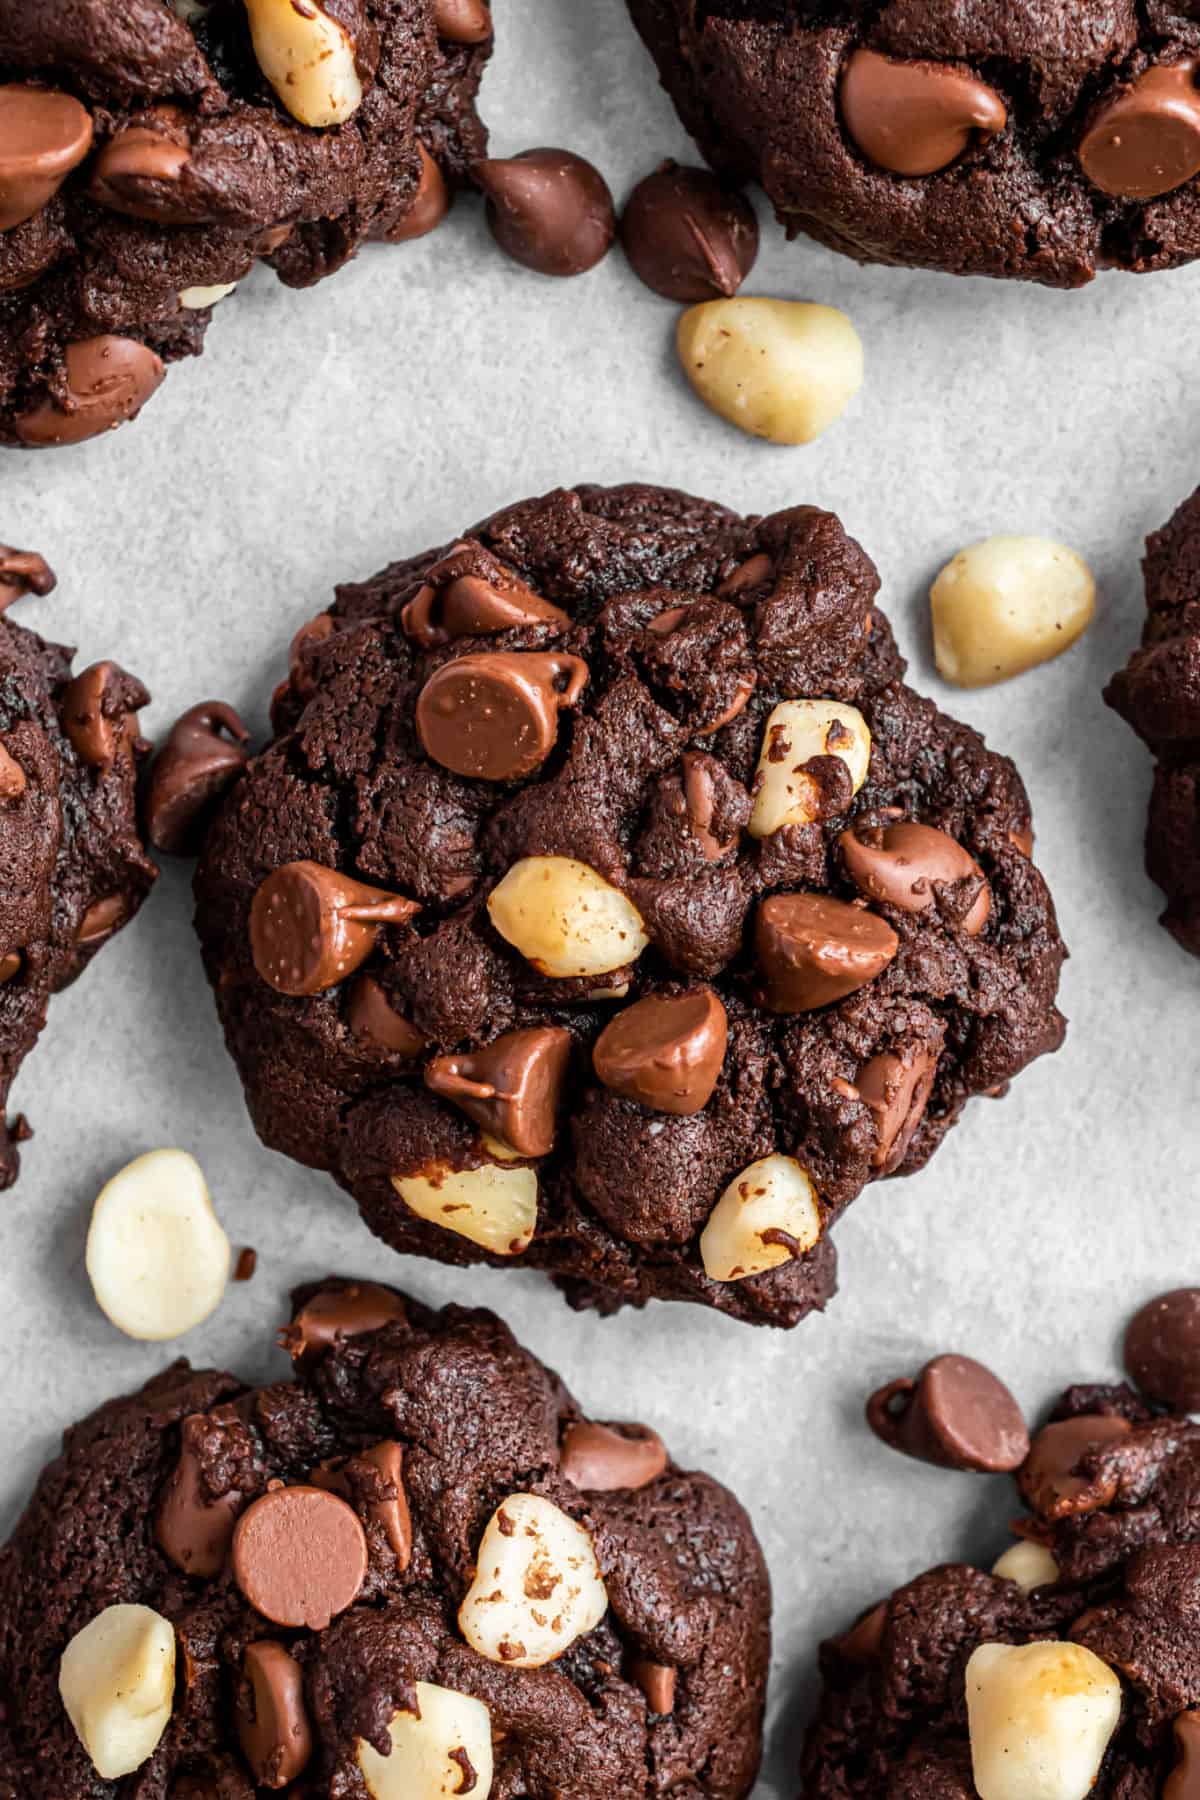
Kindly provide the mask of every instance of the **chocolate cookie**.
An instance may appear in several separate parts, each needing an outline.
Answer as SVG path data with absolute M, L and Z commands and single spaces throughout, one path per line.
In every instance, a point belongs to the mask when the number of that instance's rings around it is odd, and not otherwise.
M 1144 570 L 1148 614 L 1140 647 L 1106 688 L 1104 697 L 1146 743 L 1157 761 L 1146 835 L 1146 867 L 1151 878 L 1164 892 L 1168 901 L 1161 922 L 1187 951 L 1200 955 L 1200 712 L 1197 677 L 1200 666 L 1200 490 L 1180 506 L 1168 525 L 1148 539 Z
M 0 1188 L 11 1185 L 19 1170 L 18 1144 L 30 1134 L 22 1116 L 6 1125 L 2 1113 L 12 1081 L 44 1024 L 48 999 L 78 976 L 99 948 L 133 917 L 158 873 L 144 852 L 135 821 L 137 768 L 149 747 L 138 735 L 137 710 L 150 699 L 140 682 L 111 661 L 97 662 L 72 678 L 72 652 L 13 623 L 6 610 L 25 593 L 49 594 L 56 580 L 41 556 L 0 547 L 0 666 L 4 682 L 0 699 Z
M 130 419 L 159 386 L 167 362 L 200 351 L 214 304 L 262 258 L 291 286 L 308 286 L 342 266 L 368 237 L 400 242 L 432 230 L 487 142 L 473 105 L 491 41 L 491 16 L 482 0 L 180 0 L 75 0 L 69 5 L 0 0 L 0 441 L 35 448 L 80 442 Z
M 750 1321 L 791 1326 L 832 1294 L 835 1273 L 828 1227 L 870 1179 L 921 1168 L 973 1094 L 989 1093 L 1062 1038 L 1054 998 L 1063 951 L 1048 890 L 1031 862 L 1029 802 L 1013 766 L 905 686 L 871 562 L 831 515 L 805 506 L 758 520 L 660 488 L 559 491 L 504 511 L 457 542 L 340 590 L 334 607 L 302 632 L 274 707 L 275 739 L 230 789 L 197 873 L 198 927 L 227 1038 L 259 1133 L 269 1145 L 336 1176 L 389 1244 L 452 1262 L 522 1262 L 552 1271 L 575 1304 L 608 1308 L 653 1297 L 696 1300 Z
M 1077 287 L 1107 265 L 1139 271 L 1174 267 L 1200 254 L 1195 178 L 1200 171 L 1200 22 L 1192 8 L 1155 0 L 1031 0 L 1017 7 L 990 0 L 930 5 L 904 0 L 831 6 L 812 0 L 723 0 L 699 8 L 692 0 L 629 0 L 630 10 L 686 126 L 716 169 L 737 179 L 760 181 L 790 236 L 802 232 L 857 259 Z
M 570 1795 L 572 1800 L 685 1793 L 725 1800 L 749 1794 L 757 1766 L 769 1648 L 769 1581 L 748 1517 L 731 1494 L 705 1475 L 679 1471 L 659 1438 L 643 1426 L 595 1424 L 493 1314 L 450 1307 L 437 1314 L 385 1287 L 334 1281 L 299 1291 L 284 1339 L 296 1376 L 253 1391 L 231 1376 L 175 1365 L 135 1395 L 114 1401 L 68 1432 L 0 1560 L 0 1790 L 30 1800 L 96 1800 L 115 1794 L 236 1800 L 286 1786 L 295 1800 L 341 1794 L 389 1800 Z M 132 1645 L 121 1667 L 110 1650 L 113 1639 Z

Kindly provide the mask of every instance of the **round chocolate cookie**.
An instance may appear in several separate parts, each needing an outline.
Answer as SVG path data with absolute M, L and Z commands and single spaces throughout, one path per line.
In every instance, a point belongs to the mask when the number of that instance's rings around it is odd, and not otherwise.
M 6 1125 L 3 1111 L 11 1084 L 44 1025 L 49 997 L 77 977 L 98 949 L 134 916 L 157 874 L 138 835 L 135 804 L 138 766 L 150 748 L 138 734 L 137 711 L 150 699 L 142 684 L 112 661 L 100 661 L 71 677 L 72 652 L 13 623 L 6 610 L 26 593 L 49 594 L 56 580 L 41 556 L 0 547 L 0 1090 L 0 1188 L 11 1185 L 19 1170 L 18 1144 L 30 1134 L 23 1116 Z
M 296 1377 L 259 1389 L 182 1363 L 69 1431 L 0 1560 L 0 1792 L 27 1800 L 102 1800 L 102 1796 L 241 1800 L 286 1786 L 293 1799 L 421 1800 L 558 1795 L 587 1800 L 680 1793 L 729 1800 L 749 1794 L 758 1764 L 769 1649 L 769 1580 L 748 1516 L 731 1494 L 705 1475 L 679 1471 L 660 1439 L 644 1426 L 595 1424 L 493 1314 L 451 1307 L 437 1314 L 385 1287 L 334 1280 L 299 1291 L 284 1339 Z
M 81 442 L 133 417 L 162 381 L 165 362 L 200 351 L 213 306 L 262 258 L 291 286 L 308 286 L 342 266 L 368 237 L 398 242 L 432 230 L 487 142 L 473 105 L 491 41 L 491 15 L 484 0 L 129 0 L 73 0 L 68 6 L 0 0 L 0 441 L 35 448 Z
M 699 7 L 691 0 L 629 0 L 630 10 L 686 126 L 716 170 L 740 180 L 759 180 L 790 236 L 802 232 L 857 259 L 1075 287 L 1108 265 L 1137 271 L 1174 267 L 1200 254 L 1195 178 L 1200 171 L 1200 20 L 1191 6 L 1129 0 L 985 0 L 828 4 L 814 0 L 722 0 Z
M 1146 870 L 1168 899 L 1161 922 L 1185 949 L 1200 956 L 1200 584 L 1200 489 L 1180 506 L 1168 524 L 1149 538 L 1143 566 L 1148 613 L 1140 647 L 1106 688 L 1104 698 L 1145 742 L 1157 761 L 1146 834 Z
M 559 491 L 505 510 L 455 543 L 340 591 L 334 608 L 300 633 L 274 707 L 275 740 L 231 787 L 197 872 L 198 928 L 222 1019 L 257 1129 L 268 1144 L 338 1177 L 376 1232 L 397 1248 L 455 1262 L 524 1263 L 551 1270 L 577 1306 L 687 1298 L 754 1322 L 791 1326 L 831 1295 L 835 1276 L 828 1227 L 870 1179 L 923 1165 L 973 1094 L 990 1093 L 1062 1037 L 1054 999 L 1063 952 L 1049 895 L 1032 862 L 1028 800 L 1014 766 L 905 686 L 871 563 L 832 515 L 804 506 L 759 520 L 660 488 Z

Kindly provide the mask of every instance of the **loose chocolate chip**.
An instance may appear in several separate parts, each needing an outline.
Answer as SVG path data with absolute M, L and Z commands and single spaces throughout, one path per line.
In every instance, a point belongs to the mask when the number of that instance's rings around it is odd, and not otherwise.
M 424 145 L 418 141 L 416 147 L 419 160 L 418 182 L 411 203 L 396 216 L 386 218 L 371 235 L 391 243 L 414 241 L 432 232 L 449 213 L 452 203 L 452 195 L 441 169 Z
M 859 1071 L 856 1083 L 858 1096 L 874 1115 L 878 1139 L 871 1161 L 873 1167 L 889 1173 L 900 1165 L 922 1120 L 932 1089 L 938 1062 L 938 1052 L 933 1046 L 914 1044 L 876 1055 Z
M 234 1277 L 235 1282 L 243 1283 L 252 1280 L 257 1268 L 258 1253 L 252 1246 L 245 1246 L 240 1250 L 234 1272 Z
M 1034 1439 L 1018 1480 L 1022 1491 L 1032 1508 L 1043 1517 L 1052 1520 L 1096 1511 L 1108 1505 L 1115 1493 L 1115 1481 L 1073 1473 L 1089 1452 L 1127 1437 L 1132 1427 L 1126 1419 L 1116 1415 L 1094 1414 L 1078 1416 L 1044 1426 Z
M 674 1666 L 660 1664 L 646 1659 L 636 1658 L 630 1663 L 629 1674 L 644 1693 L 649 1711 L 656 1716 L 668 1716 L 674 1713 L 677 1682 L 677 1671 Z
M 790 1014 L 814 1010 L 854 993 L 882 972 L 898 952 L 899 938 L 883 919 L 869 911 L 820 894 L 783 894 L 770 897 L 760 905 L 755 925 L 755 947 L 762 983 L 759 1003 L 775 1013 Z
M 1200 1711 L 1190 1710 L 1179 1714 L 1174 1721 L 1173 1730 L 1176 1753 L 1176 1762 L 1166 1781 L 1162 1791 L 1162 1800 L 1200 1800 Z
M 563 1436 L 561 1456 L 561 1471 L 565 1479 L 584 1492 L 607 1492 L 641 1489 L 657 1479 L 667 1468 L 669 1460 L 665 1446 L 657 1434 L 645 1427 L 625 1425 L 620 1430 L 588 1421 L 577 1421 L 568 1425 Z
M 593 165 L 571 152 L 554 148 L 534 148 L 510 159 L 481 161 L 472 171 L 486 198 L 488 223 L 498 246 L 516 261 L 537 272 L 556 277 L 576 276 L 594 267 L 610 249 L 615 233 L 615 212 L 609 187 Z
M 199 1442 L 209 1427 L 209 1420 L 200 1413 L 183 1419 L 179 1460 L 164 1489 L 155 1525 L 155 1535 L 160 1548 L 174 1565 L 188 1575 L 205 1579 L 215 1578 L 224 1567 L 242 1503 L 241 1493 L 229 1492 L 213 1503 L 204 1498 L 201 1487 Z
M 392 1006 L 382 986 L 372 977 L 364 975 L 357 980 L 351 992 L 347 1012 L 347 1026 L 352 1033 L 377 1048 L 412 1059 L 419 1055 L 428 1041 L 424 1034 Z
M 435 0 L 435 27 L 439 36 L 448 41 L 472 46 L 486 41 L 494 34 L 491 14 L 484 0 Z
M 236 1719 L 239 1741 L 256 1783 L 275 1790 L 300 1776 L 311 1758 L 315 1746 L 305 1707 L 302 1668 L 281 1643 L 261 1639 L 247 1646 L 243 1662 L 243 1682 L 237 1698 Z
M 0 232 L 11 230 L 42 210 L 69 175 L 89 154 L 93 136 L 92 118 L 80 102 L 62 91 L 19 84 L 0 85 Z
M 734 295 L 754 265 L 758 247 L 758 221 L 747 199 L 706 170 L 682 167 L 670 160 L 636 186 L 625 206 L 620 227 L 622 246 L 636 274 L 652 291 L 685 304 Z
M 1023 1463 L 1031 1447 L 1028 1432 L 1018 1405 L 1005 1385 L 982 1364 L 961 1355 L 942 1355 L 928 1362 L 917 1379 L 894 1380 L 871 1396 L 865 1412 L 872 1431 L 891 1447 L 914 1458 L 952 1469 L 987 1473 L 1012 1472 Z
M 1200 173 L 1200 92 L 1196 86 L 1197 61 L 1188 58 L 1177 63 L 1150 68 L 1094 116 L 1079 145 L 1079 160 L 1090 182 L 1104 193 L 1117 197 L 1146 200 L 1171 192 Z
M 1007 108 L 997 92 L 966 71 L 946 64 L 895 60 L 861 48 L 849 58 L 841 80 L 841 110 L 847 133 L 860 151 L 880 168 L 909 177 L 927 176 L 951 166 L 974 141 L 991 138 L 1007 125 Z
M 171 729 L 167 742 L 150 767 L 145 804 L 146 835 L 155 848 L 173 855 L 197 855 L 216 803 L 246 763 L 249 733 L 237 713 L 221 701 L 206 701 L 186 711 Z
M 701 1111 L 710 1099 L 721 1071 L 727 1047 L 728 1027 L 725 1007 L 713 989 L 702 987 L 678 996 L 651 995 L 622 1010 L 604 1029 L 592 1050 L 596 1076 L 606 1087 L 655 1111 L 684 1116 Z
M 331 988 L 355 970 L 373 950 L 381 926 L 405 924 L 420 908 L 417 902 L 367 885 L 324 865 L 305 860 L 286 864 L 269 875 L 257 888 L 250 910 L 250 938 L 253 961 L 261 978 L 280 992 L 295 996 L 311 995 Z
M 389 1439 L 351 1458 L 342 1458 L 322 1465 L 310 1475 L 311 1484 L 351 1501 L 360 1499 L 365 1477 L 368 1493 L 372 1488 L 384 1490 L 381 1497 L 367 1499 L 366 1512 L 368 1517 L 380 1525 L 396 1560 L 397 1567 L 402 1573 L 410 1565 L 412 1546 L 412 1524 L 403 1478 L 403 1447 Z
M 35 553 L 20 551 L 0 544 L 0 613 L 29 592 L 44 597 L 56 587 L 57 578 L 43 557 Z
M 1127 1330 L 1124 1347 L 1126 1367 L 1137 1386 L 1152 1399 L 1179 1412 L 1200 1412 L 1200 1288 L 1186 1288 L 1170 1291 L 1149 1302 L 1134 1317 Z
M 323 1630 L 358 1597 L 367 1573 L 368 1551 L 362 1525 L 351 1507 L 335 1495 L 309 1485 L 270 1488 L 240 1516 L 232 1541 L 232 1566 L 236 1583 L 250 1605 L 273 1623 L 293 1629 Z
M 571 623 L 567 614 L 540 597 L 512 571 L 478 545 L 461 541 L 438 563 L 430 567 L 416 596 L 402 608 L 401 621 L 406 634 L 428 649 L 464 636 L 489 635 L 512 629 L 544 625 L 559 631 Z
M 0 741 L 0 802 L 7 802 L 16 800 L 26 791 L 27 780 L 24 769 Z
M 554 1145 L 556 1116 L 568 1067 L 572 1039 L 564 1028 L 545 1026 L 507 1032 L 477 1052 L 435 1057 L 426 1068 L 425 1080 L 430 1090 L 451 1101 L 488 1132 L 524 1157 L 547 1156 Z
M 133 217 L 166 224 L 195 224 L 204 222 L 205 214 L 180 200 L 179 181 L 191 158 L 186 117 L 177 107 L 157 107 L 117 132 L 99 153 L 92 168 L 89 188 L 93 198 L 106 207 Z
M 529 775 L 543 763 L 556 744 L 559 709 L 576 704 L 589 676 L 586 664 L 578 656 L 550 653 L 498 653 L 467 655 L 443 664 L 424 685 L 416 704 L 416 730 L 429 757 L 458 775 L 492 781 L 515 780 Z
M 101 898 L 87 908 L 78 926 L 76 940 L 80 947 L 93 947 L 110 937 L 126 919 L 128 912 L 127 901 L 123 895 L 117 894 Z
M 90 666 L 74 678 L 63 692 L 61 707 L 63 728 L 78 755 L 84 763 L 103 772 L 112 768 L 122 747 L 137 741 L 137 715 L 124 707 L 120 697 L 122 672 L 114 662 L 104 661 Z
M 979 884 L 960 923 L 967 935 L 978 935 L 986 923 L 991 909 L 990 889 L 980 867 L 964 848 L 945 832 L 910 821 L 884 827 L 856 827 L 842 833 L 838 841 L 849 877 L 866 897 L 911 913 L 922 913 L 936 906 L 935 888 L 968 881 Z
M 407 1320 L 406 1306 L 400 1296 L 390 1289 L 373 1283 L 356 1283 L 341 1288 L 321 1290 L 305 1304 L 281 1334 L 281 1342 L 297 1365 L 311 1364 L 346 1341 Z
M 69 345 L 65 357 L 67 394 L 63 405 L 50 395 L 15 419 L 14 427 L 21 442 L 32 449 L 76 444 L 111 430 L 133 418 L 161 384 L 166 371 L 160 357 L 146 345 L 134 339 L 107 335 Z

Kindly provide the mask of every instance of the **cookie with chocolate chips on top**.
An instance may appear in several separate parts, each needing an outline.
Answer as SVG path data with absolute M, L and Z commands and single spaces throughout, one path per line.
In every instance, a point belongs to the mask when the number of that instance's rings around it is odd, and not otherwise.
M 274 706 L 274 740 L 234 782 L 208 836 L 196 878 L 197 922 L 209 975 L 255 1125 L 266 1143 L 335 1176 L 388 1244 L 450 1262 L 542 1267 L 559 1279 L 572 1303 L 609 1309 L 654 1298 L 697 1301 L 743 1320 L 791 1327 L 834 1291 L 831 1225 L 870 1180 L 922 1168 L 972 1096 L 990 1093 L 1061 1039 L 1054 999 L 1063 951 L 1049 895 L 1030 857 L 1028 798 L 1013 765 L 905 686 L 871 563 L 833 516 L 807 506 L 756 519 L 664 489 L 567 489 L 507 509 L 452 543 L 342 590 L 319 628 L 302 630 Z

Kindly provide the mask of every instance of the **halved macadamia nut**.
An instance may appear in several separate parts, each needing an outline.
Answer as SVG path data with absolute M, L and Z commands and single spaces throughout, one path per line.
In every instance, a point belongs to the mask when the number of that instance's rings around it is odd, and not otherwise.
M 525 1167 L 500 1167 L 495 1162 L 464 1170 L 438 1168 L 422 1174 L 390 1176 L 394 1188 L 409 1209 L 423 1219 L 466 1238 L 493 1254 L 507 1256 L 522 1255 L 532 1240 L 537 1225 L 538 1183 L 535 1170 Z
M 850 779 L 849 799 L 860 790 L 867 777 L 871 751 L 871 735 L 863 715 L 855 707 L 827 699 L 787 701 L 775 707 L 767 719 L 754 786 L 754 804 L 747 830 L 756 838 L 766 838 L 786 825 L 812 823 L 827 815 L 826 793 L 818 773 L 805 768 L 812 759 L 835 757 L 844 764 Z
M 318 0 L 244 0 L 255 56 L 262 72 L 290 114 L 304 125 L 321 128 L 342 124 L 356 112 L 364 96 L 356 64 L 355 44 L 342 26 L 324 11 Z
M 597 1627 L 607 1611 L 608 1599 L 590 1533 L 544 1496 L 520 1492 L 506 1498 L 486 1526 L 477 1556 L 477 1573 L 458 1613 L 459 1626 L 471 1647 L 491 1661 L 519 1668 L 537 1668 L 557 1659 L 578 1639 Z
M 1076 552 L 1056 542 L 1035 536 L 996 536 L 963 549 L 941 571 L 930 590 L 936 663 L 945 679 L 965 688 L 999 683 L 1062 654 L 1076 642 L 1094 617 L 1096 592 L 1092 571 Z
M 113 1324 L 132 1338 L 161 1342 L 184 1334 L 209 1316 L 221 1301 L 230 1275 L 231 1245 L 215 1214 L 202 1171 L 193 1157 L 178 1149 L 163 1149 L 136 1158 L 106 1184 L 95 1202 L 87 1241 L 86 1266 L 97 1302 Z
M 560 856 L 536 856 L 518 860 L 492 891 L 486 904 L 494 929 L 543 974 L 553 978 L 592 977 L 604 975 L 635 961 L 649 943 L 641 916 L 627 897 L 584 862 Z
M 1054 1641 L 1012 1645 L 996 1643 L 981 1644 L 970 1657 L 965 1675 L 969 1733 L 974 1781 L 980 1800 L 1084 1800 L 1094 1787 L 1107 1746 L 1121 1718 L 1122 1691 L 1119 1679 L 1092 1651 L 1074 1642 Z
M 397 1710 L 388 1726 L 392 1752 L 385 1758 L 363 1740 L 357 1740 L 357 1761 L 371 1800 L 441 1800 L 469 1793 L 472 1800 L 488 1800 L 493 1780 L 493 1750 L 490 1712 L 484 1701 L 432 1683 L 415 1683 L 418 1713 Z
M 707 1276 L 717 1282 L 736 1281 L 769 1270 L 813 1248 L 821 1236 L 822 1222 L 817 1193 L 805 1169 L 793 1158 L 777 1152 L 748 1166 L 727 1186 L 700 1236 L 700 1252 Z
M 177 1639 L 172 1624 L 158 1613 L 143 1605 L 119 1604 L 104 1609 L 72 1638 L 60 1658 L 59 1692 L 68 1717 L 99 1778 L 115 1781 L 138 1770 L 156 1750 L 173 1714 Z

